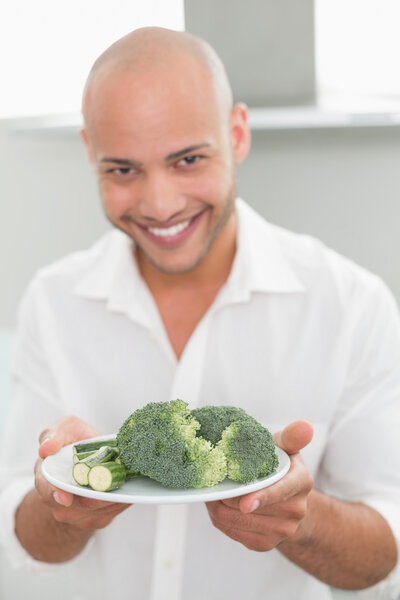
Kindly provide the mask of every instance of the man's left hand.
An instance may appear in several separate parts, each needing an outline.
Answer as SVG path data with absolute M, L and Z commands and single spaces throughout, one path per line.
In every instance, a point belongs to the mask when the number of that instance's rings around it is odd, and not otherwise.
M 306 421 L 296 421 L 274 435 L 275 444 L 290 455 L 291 466 L 287 474 L 279 481 L 271 486 L 240 497 L 207 503 L 207 508 L 212 522 L 215 527 L 232 539 L 241 543 L 249 549 L 257 551 L 267 551 L 272 549 L 288 538 L 293 538 L 298 530 L 307 513 L 307 502 L 308 496 L 313 486 L 313 479 L 311 474 L 305 466 L 299 452 L 303 448 L 311 441 L 313 434 L 312 426 Z

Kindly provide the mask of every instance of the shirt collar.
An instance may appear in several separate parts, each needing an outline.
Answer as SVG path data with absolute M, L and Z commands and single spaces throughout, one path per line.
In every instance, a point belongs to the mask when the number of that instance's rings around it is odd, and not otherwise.
M 154 301 L 147 287 L 142 279 L 136 262 L 133 255 L 133 242 L 126 234 L 118 230 L 112 230 L 105 235 L 91 250 L 94 256 L 88 270 L 78 282 L 73 291 L 77 295 L 87 299 L 106 301 L 109 311 L 127 314 L 134 320 L 140 322 L 144 325 L 151 327 L 152 321 L 146 306 Z M 146 302 L 142 301 L 146 296 Z
M 278 228 L 265 221 L 262 217 L 239 197 L 236 202 L 238 221 L 237 251 L 229 278 L 226 285 L 239 296 L 243 296 L 243 300 L 250 296 L 252 292 L 277 293 L 300 293 L 305 291 L 305 286 L 297 275 L 285 254 L 278 235 Z
M 276 293 L 297 293 L 305 291 L 305 287 L 294 271 L 284 253 L 277 235 L 277 228 L 268 223 L 239 197 L 236 204 L 238 223 L 237 249 L 231 272 L 226 284 L 219 295 L 217 305 L 248 300 L 253 292 Z M 89 254 L 93 254 L 93 259 L 89 260 L 90 268 L 78 282 L 74 289 L 75 294 L 90 299 L 107 301 L 107 306 L 111 311 L 128 313 L 134 319 L 150 326 L 152 320 L 145 306 L 150 303 L 155 307 L 154 300 L 142 279 L 136 262 L 133 258 L 133 248 L 131 239 L 119 230 L 111 230 L 92 249 Z

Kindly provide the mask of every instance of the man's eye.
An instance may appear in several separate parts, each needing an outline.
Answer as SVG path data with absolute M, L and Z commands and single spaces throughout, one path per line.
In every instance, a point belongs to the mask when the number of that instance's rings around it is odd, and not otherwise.
M 178 162 L 178 166 L 192 165 L 202 158 L 200 155 L 189 155 L 183 158 Z
M 117 175 L 123 175 L 121 176 L 133 174 L 135 170 L 129 167 L 121 167 L 113 169 L 112 168 L 111 172 L 116 174 Z

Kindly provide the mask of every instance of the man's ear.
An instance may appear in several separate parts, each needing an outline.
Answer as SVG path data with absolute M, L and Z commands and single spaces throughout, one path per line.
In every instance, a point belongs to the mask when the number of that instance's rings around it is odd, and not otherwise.
M 248 115 L 247 106 L 243 103 L 237 103 L 232 110 L 230 120 L 231 144 L 235 163 L 238 164 L 245 159 L 250 149 L 251 137 L 248 121 Z
M 88 155 L 90 164 L 94 167 L 95 160 L 93 154 L 89 140 L 86 132 L 85 129 L 81 129 L 80 132 L 81 137 L 85 145 Z

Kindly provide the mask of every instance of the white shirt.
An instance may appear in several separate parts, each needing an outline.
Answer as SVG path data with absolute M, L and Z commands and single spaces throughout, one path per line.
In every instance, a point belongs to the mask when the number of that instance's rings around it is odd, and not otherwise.
M 37 454 L 39 433 L 64 414 L 74 414 L 106 433 L 116 432 L 129 413 L 149 402 L 182 398 L 192 407 L 210 404 L 239 405 L 274 432 L 297 419 L 308 419 L 315 427 L 314 441 L 301 453 L 320 490 L 345 500 L 363 502 L 380 511 L 400 540 L 400 409 L 400 326 L 396 304 L 381 280 L 309 237 L 297 235 L 267 223 L 242 201 L 238 200 L 238 248 L 229 279 L 192 335 L 179 362 L 175 356 L 151 294 L 141 278 L 132 256 L 131 241 L 117 229 L 108 233 L 89 251 L 79 252 L 40 271 L 29 288 L 21 306 L 18 338 L 14 359 L 15 399 L 5 441 L 0 476 L 0 538 L 14 565 L 38 569 L 47 567 L 30 559 L 13 534 L 13 513 L 27 490 L 33 485 L 32 470 Z M 213 528 L 203 503 L 170 507 L 133 505 L 97 534 L 82 555 L 71 562 L 80 581 L 80 598 L 159 600 L 254 600 L 322 600 L 331 598 L 330 589 L 284 558 L 277 550 L 264 553 L 252 552 Z M 373 598 L 396 598 L 400 591 L 400 578 L 396 569 L 384 582 L 366 592 Z

